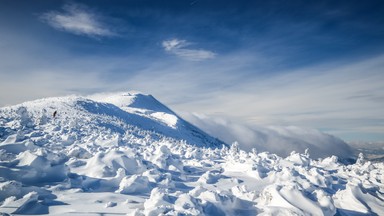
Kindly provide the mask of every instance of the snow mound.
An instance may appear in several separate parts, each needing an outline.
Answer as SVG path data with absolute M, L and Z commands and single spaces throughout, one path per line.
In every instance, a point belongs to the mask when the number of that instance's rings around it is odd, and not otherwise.
M 134 194 L 147 193 L 151 191 L 151 188 L 150 183 L 147 176 L 146 178 L 146 176 L 133 175 L 129 177 L 124 177 L 121 181 L 119 185 L 119 189 L 116 191 L 117 193 L 128 194 Z

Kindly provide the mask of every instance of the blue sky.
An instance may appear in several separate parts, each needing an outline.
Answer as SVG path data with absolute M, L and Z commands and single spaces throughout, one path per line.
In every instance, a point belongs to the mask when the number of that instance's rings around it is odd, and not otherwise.
M 136 90 L 151 94 L 178 112 L 194 112 L 233 119 L 251 125 L 292 125 L 316 128 L 348 140 L 384 140 L 384 1 L 198 1 L 20 1 L 0 0 L 0 105 L 4 106 L 42 97 L 115 91 Z

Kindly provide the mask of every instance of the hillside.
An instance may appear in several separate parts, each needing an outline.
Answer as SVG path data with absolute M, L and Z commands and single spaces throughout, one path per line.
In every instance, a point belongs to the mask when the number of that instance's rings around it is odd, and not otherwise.
M 107 97 L 97 101 L 87 98 L 74 96 L 55 98 L 49 98 L 28 102 L 18 105 L 9 107 L 1 108 L 1 120 L 3 125 L 0 129 L 1 135 L 0 142 L 6 138 L 17 133 L 22 133 L 26 136 L 32 136 L 35 142 L 39 143 L 59 145 L 62 144 L 67 145 L 72 144 L 75 140 L 78 142 L 91 142 L 97 139 L 107 141 L 112 139 L 122 140 L 126 143 L 131 143 L 137 139 L 141 140 L 144 137 L 152 142 L 164 139 L 184 140 L 190 144 L 203 147 L 221 147 L 223 142 L 211 137 L 204 132 L 182 119 L 173 112 L 150 95 L 146 95 L 139 93 L 122 93 Z M 21 138 L 22 134 L 18 134 L 18 140 L 27 138 Z M 54 119 L 52 115 L 56 110 L 57 114 Z M 50 136 L 50 139 L 44 139 L 45 136 Z

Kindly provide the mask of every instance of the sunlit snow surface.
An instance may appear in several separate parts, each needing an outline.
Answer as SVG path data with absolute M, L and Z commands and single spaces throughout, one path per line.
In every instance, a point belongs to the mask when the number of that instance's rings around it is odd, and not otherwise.
M 236 143 L 229 147 L 183 120 L 151 96 L 137 93 L 125 93 L 103 97 L 94 97 L 90 99 L 78 97 L 49 98 L 0 109 L 0 212 L 11 214 L 95 215 L 279 215 L 384 215 L 384 164 L 367 162 L 361 156 L 354 165 L 341 165 L 335 156 L 314 160 L 310 156 L 311 152 L 301 153 L 291 153 L 286 159 L 270 153 L 253 151 L 246 152 L 239 149 Z M 57 110 L 56 117 L 51 116 Z

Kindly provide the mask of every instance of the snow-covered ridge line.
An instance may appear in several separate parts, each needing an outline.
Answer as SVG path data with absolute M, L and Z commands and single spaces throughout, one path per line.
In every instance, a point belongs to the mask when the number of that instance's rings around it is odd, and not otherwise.
M 132 128 L 137 128 L 141 130 L 161 136 L 172 138 L 178 140 L 184 140 L 190 144 L 208 147 L 219 147 L 225 143 L 210 136 L 181 118 L 168 108 L 151 96 L 139 93 L 122 93 L 109 96 L 105 98 L 95 97 L 97 101 L 85 97 L 75 96 L 48 98 L 27 102 L 13 106 L 0 108 L 0 121 L 7 125 L 14 124 L 10 127 L 1 127 L 0 132 L 4 133 L 1 138 L 6 137 L 25 126 L 44 132 L 46 130 L 45 126 L 48 120 L 62 127 L 70 124 L 75 125 L 83 130 L 107 130 L 122 136 Z M 55 111 L 58 115 L 52 116 Z

